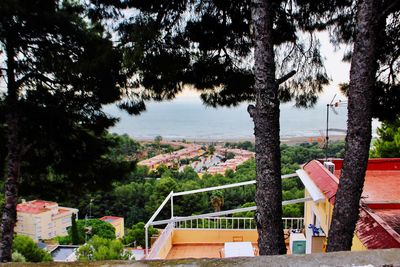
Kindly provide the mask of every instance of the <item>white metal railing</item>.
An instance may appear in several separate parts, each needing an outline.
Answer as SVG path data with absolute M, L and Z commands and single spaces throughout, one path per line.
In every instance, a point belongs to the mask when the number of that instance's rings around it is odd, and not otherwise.
M 283 219 L 282 217 L 284 229 L 303 229 L 304 227 L 304 218 L 300 217 L 284 217 Z
M 256 184 L 256 180 L 251 180 L 253 181 L 248 181 L 225 185 L 206 188 L 174 193 L 172 190 L 146 224 L 145 227 L 145 251 L 146 255 L 149 255 L 148 232 L 148 227 L 152 225 L 159 225 L 172 223 L 176 223 L 183 220 L 174 217 L 174 197 L 192 194 L 207 192 L 217 190 L 237 187 Z M 254 207 L 248 207 L 246 208 L 241 208 L 233 210 L 224 211 L 206 214 L 194 216 L 188 216 L 186 220 L 195 219 L 192 217 L 198 217 L 205 218 L 211 216 L 221 216 L 231 214 L 238 212 L 252 211 L 257 209 Z M 164 207 L 170 200 L 171 216 L 170 220 L 155 221 L 155 219 Z M 303 202 L 311 200 L 311 198 L 302 198 L 304 199 L 291 200 L 282 202 L 282 205 L 285 205 Z M 285 179 L 299 176 L 296 172 L 292 174 L 282 175 L 281 178 Z
M 228 229 L 241 230 L 249 230 L 256 229 L 256 224 L 254 218 L 250 217 L 207 217 L 205 218 L 198 218 L 192 219 L 178 218 L 183 220 L 175 222 L 175 228 L 180 229 L 223 229 L 230 230 Z M 284 229 L 300 229 L 304 228 L 304 218 L 300 217 L 287 217 L 282 219 Z
M 147 257 L 149 254 L 148 234 L 148 228 L 162 209 L 170 199 L 171 201 L 171 217 L 173 217 L 173 191 L 170 192 L 170 193 L 165 199 L 153 215 L 146 224 L 145 227 L 145 252 Z
M 154 259 L 158 258 L 158 256 L 160 249 L 164 247 L 168 239 L 172 234 L 174 227 L 174 223 L 169 223 L 166 228 L 165 228 L 161 234 L 157 239 L 152 246 L 150 251 L 147 257 L 149 259 Z

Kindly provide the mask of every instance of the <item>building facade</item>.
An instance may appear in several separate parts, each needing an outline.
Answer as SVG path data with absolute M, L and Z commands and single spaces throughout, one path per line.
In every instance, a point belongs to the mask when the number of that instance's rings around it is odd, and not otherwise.
M 24 202 L 17 205 L 17 220 L 15 228 L 15 233 L 31 237 L 35 241 L 51 239 L 57 236 L 67 236 L 67 227 L 71 226 L 71 218 L 73 213 L 78 214 L 78 209 L 63 207 L 61 207 L 55 202 L 39 200 L 33 200 L 28 202 Z
M 109 216 L 105 216 L 99 219 L 101 220 L 109 223 L 115 228 L 115 232 L 116 238 L 122 238 L 124 235 L 124 219 L 123 217 Z
M 370 159 L 367 166 L 364 187 L 360 204 L 360 217 L 356 226 L 356 230 L 354 236 L 352 250 L 356 251 L 360 250 L 375 249 L 400 248 L 400 159 Z M 343 161 L 340 159 L 332 159 L 327 163 L 315 160 L 309 162 L 303 166 L 302 170 L 297 171 L 305 187 L 305 196 L 313 199 L 305 203 L 304 212 L 304 222 L 306 227 L 307 247 L 307 253 L 323 252 L 326 245 L 326 237 L 329 231 L 335 201 L 335 197 L 339 182 Z M 313 234 L 312 229 L 320 231 Z

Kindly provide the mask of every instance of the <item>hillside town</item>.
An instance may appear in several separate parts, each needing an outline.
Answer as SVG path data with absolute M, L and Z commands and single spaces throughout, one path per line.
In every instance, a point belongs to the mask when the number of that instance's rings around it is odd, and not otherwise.
M 254 157 L 255 153 L 253 152 L 241 149 L 235 149 L 225 148 L 220 145 L 215 146 L 209 145 L 207 150 L 206 146 L 197 144 L 183 143 L 184 148 L 167 154 L 161 154 L 151 158 L 138 162 L 138 165 L 147 166 L 150 170 L 154 170 L 161 165 L 164 165 L 168 167 L 172 167 L 177 166 L 181 170 L 188 166 L 194 169 L 199 174 L 203 173 L 216 174 L 216 173 L 223 174 L 229 169 L 235 171 L 237 166 Z M 233 158 L 227 158 L 228 155 Z M 212 152 L 210 152 L 210 148 L 212 148 Z

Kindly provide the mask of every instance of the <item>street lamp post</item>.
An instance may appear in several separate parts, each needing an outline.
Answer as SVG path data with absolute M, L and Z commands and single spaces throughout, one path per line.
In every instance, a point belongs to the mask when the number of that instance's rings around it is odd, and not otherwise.
M 329 138 L 329 107 L 330 107 L 332 102 L 334 98 L 333 98 L 330 104 L 327 104 L 326 117 L 326 135 L 325 152 L 325 160 L 326 162 L 328 158 L 328 154 Z
M 333 102 L 335 100 L 336 96 L 336 93 L 329 104 L 327 104 L 327 108 L 326 113 L 327 111 L 326 120 L 326 130 L 325 155 L 325 160 L 326 162 L 328 158 L 329 140 L 329 109 L 331 108 L 333 112 L 337 115 L 338 113 L 335 109 L 335 107 L 338 107 L 342 105 L 346 105 L 347 103 L 347 102 L 340 100 Z M 340 131 L 341 132 L 346 130 L 334 129 L 336 131 Z

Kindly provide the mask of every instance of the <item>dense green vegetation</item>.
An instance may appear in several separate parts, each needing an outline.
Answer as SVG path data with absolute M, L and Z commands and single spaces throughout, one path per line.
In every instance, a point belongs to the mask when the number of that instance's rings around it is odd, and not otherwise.
M 92 214 L 96 217 L 107 215 L 124 216 L 127 229 L 134 224 L 147 221 L 171 190 L 176 192 L 245 181 L 255 179 L 255 163 L 253 159 L 239 166 L 236 172 L 228 171 L 223 175 L 215 175 L 205 174 L 200 178 L 192 168 L 186 167 L 182 173 L 175 169 L 170 169 L 161 165 L 156 171 L 149 171 L 148 168 L 139 166 L 124 179 L 114 183 L 110 190 L 94 192 L 86 196 L 81 196 L 78 206 L 82 215 L 88 211 L 90 199 L 93 199 Z M 292 173 L 304 163 L 312 159 L 325 157 L 325 152 L 317 143 L 311 144 L 304 144 L 294 146 L 282 145 L 282 174 Z M 214 211 L 216 202 L 211 201 L 212 193 L 201 193 L 193 195 L 179 197 L 175 199 L 174 208 L 176 216 L 183 216 Z M 221 210 L 233 209 L 254 201 L 255 186 L 248 186 L 241 188 L 234 188 L 221 191 L 223 202 Z M 297 178 L 283 180 L 283 200 L 299 198 L 304 196 L 302 184 Z M 284 206 L 283 212 L 285 217 L 300 217 L 303 213 L 302 204 Z M 329 155 L 343 157 L 344 142 L 340 142 L 332 142 L 330 146 Z M 170 214 L 168 205 L 161 214 L 159 218 L 168 218 Z
M 13 255 L 16 261 L 38 262 L 47 261 L 52 261 L 52 258 L 50 254 L 46 251 L 37 247 L 35 243 L 30 237 L 21 235 L 16 235 L 13 241 L 13 245 L 12 249 L 14 253 L 19 253 Z
M 113 228 L 110 224 L 96 219 L 80 220 L 76 221 L 76 231 L 75 235 L 72 226 L 68 230 L 68 236 L 56 239 L 62 244 L 71 244 L 74 238 L 76 243 L 81 244 L 94 238 L 92 246 L 86 246 L 80 250 L 80 259 L 84 260 L 103 259 L 119 259 L 127 256 L 120 253 L 119 248 L 123 245 L 137 245 L 144 246 L 145 241 L 143 223 L 148 220 L 171 190 L 176 192 L 252 180 L 256 177 L 254 160 L 250 160 L 237 167 L 236 173 L 229 169 L 224 175 L 219 174 L 211 175 L 206 173 L 200 177 L 192 168 L 186 167 L 181 173 L 176 169 L 170 169 L 162 165 L 152 172 L 146 167 L 138 166 L 123 174 L 119 180 L 114 182 L 111 188 L 104 190 L 94 190 L 85 195 L 66 194 L 69 199 L 59 199 L 60 204 L 79 208 L 81 215 L 88 214 L 90 200 L 92 200 L 92 217 L 99 217 L 110 215 L 121 216 L 125 218 L 126 234 L 119 244 L 109 240 L 115 240 L 115 233 Z M 174 201 L 175 216 L 182 216 L 245 207 L 254 206 L 255 186 L 242 187 L 178 197 Z M 306 143 L 294 146 L 281 145 L 282 159 L 282 174 L 292 173 L 309 160 L 324 157 L 325 152 L 317 143 L 311 144 Z M 111 135 L 114 145 L 107 156 L 118 161 L 133 159 L 149 147 L 156 149 L 160 147 L 155 143 L 142 145 L 126 136 Z M 301 182 L 298 178 L 282 179 L 283 197 L 284 201 L 304 197 L 304 190 Z M 303 203 L 283 206 L 283 217 L 303 217 Z M 333 142 L 330 146 L 329 154 L 342 157 L 345 142 Z M 170 208 L 168 203 L 157 219 L 166 219 L 170 217 Z M 238 144 L 230 144 L 226 147 L 254 149 L 245 142 Z M 254 217 L 253 211 L 235 215 L 235 216 Z M 156 229 L 150 228 L 149 236 L 158 233 Z M 29 199 L 30 195 L 23 195 Z M 20 256 L 16 254 L 16 259 Z
M 76 222 L 77 233 L 77 237 L 73 237 L 75 234 L 72 226 L 68 228 L 68 235 L 64 237 L 57 237 L 59 244 L 83 244 L 94 236 L 97 236 L 101 238 L 110 239 L 114 239 L 116 238 L 115 234 L 115 230 L 113 226 L 109 223 L 98 219 L 84 219 L 78 220 Z M 75 238 L 78 240 L 73 239 Z
M 124 252 L 124 247 L 121 241 L 104 238 L 97 236 L 93 236 L 87 243 L 79 248 L 77 252 L 77 258 L 81 261 L 106 260 L 127 260 L 130 258 L 130 254 L 128 252 Z
M 133 225 L 131 229 L 128 229 L 128 230 L 122 240 L 123 244 L 127 246 L 140 246 L 145 247 L 145 228 L 144 230 L 145 223 L 141 222 L 138 223 Z M 158 234 L 158 230 L 150 226 L 148 229 L 149 244 L 150 242 L 150 237 L 155 234 Z

